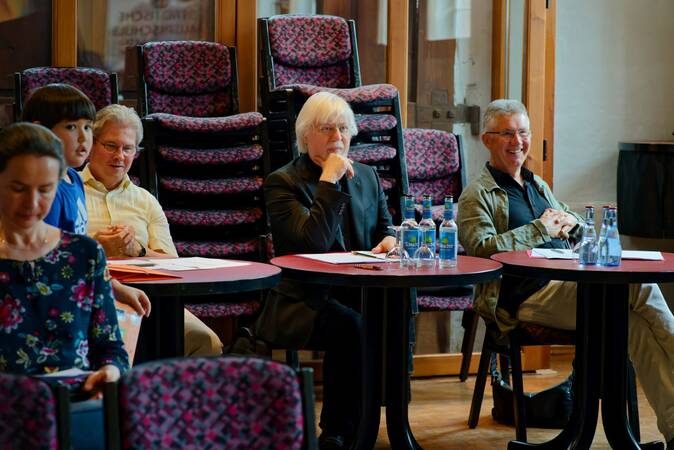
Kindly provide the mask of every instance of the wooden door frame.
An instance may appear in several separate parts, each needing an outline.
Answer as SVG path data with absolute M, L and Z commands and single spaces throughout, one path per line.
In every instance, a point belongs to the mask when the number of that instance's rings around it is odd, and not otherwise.
M 553 183 L 554 105 L 555 76 L 556 0 L 526 0 L 526 29 L 524 67 L 524 101 L 530 116 L 532 139 L 527 167 L 546 181 L 552 189 Z M 507 67 L 506 60 L 507 0 L 493 0 L 492 71 L 492 99 L 504 98 L 506 94 L 506 81 Z M 527 369 L 550 367 L 550 346 L 536 346 L 523 348 L 526 358 L 533 363 Z
M 532 137 L 531 148 L 527 167 L 540 176 L 553 188 L 554 107 L 555 65 L 556 0 L 526 0 L 526 29 L 524 66 L 525 68 L 523 98 L 530 115 Z M 492 99 L 502 98 L 506 97 L 506 81 L 507 67 L 506 60 L 507 0 L 493 0 L 492 71 Z

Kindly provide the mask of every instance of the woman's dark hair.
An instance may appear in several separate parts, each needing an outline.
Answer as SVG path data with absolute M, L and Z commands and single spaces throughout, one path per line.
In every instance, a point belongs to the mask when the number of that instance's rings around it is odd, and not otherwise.
M 70 85 L 61 83 L 46 85 L 37 89 L 29 96 L 24 105 L 21 120 L 27 122 L 38 122 L 42 125 L 50 129 L 62 120 L 75 120 L 86 119 L 94 121 L 96 113 L 95 107 L 89 98 L 80 90 Z
M 52 132 L 47 128 L 43 126 L 31 123 L 23 122 L 19 122 L 11 125 L 0 132 L 0 173 L 4 172 L 10 160 L 15 157 L 23 155 L 32 155 L 40 157 L 50 157 L 56 159 L 59 163 L 59 175 L 61 176 L 65 168 L 65 162 L 63 154 L 63 146 L 61 140 Z

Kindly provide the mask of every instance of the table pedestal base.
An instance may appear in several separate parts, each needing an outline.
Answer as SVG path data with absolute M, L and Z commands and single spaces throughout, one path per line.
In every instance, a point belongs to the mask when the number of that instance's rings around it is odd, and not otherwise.
M 601 410 L 603 424 L 608 441 L 612 448 L 625 449 L 664 449 L 664 445 L 659 442 L 640 444 L 634 438 L 628 424 L 626 408 L 626 392 L 629 284 L 612 284 L 578 283 L 577 294 L 577 335 L 575 365 L 576 377 L 573 387 L 574 402 L 572 415 L 567 425 L 557 437 L 545 443 L 535 444 L 513 441 L 508 444 L 508 450 L 523 449 L 590 449 L 595 432 L 599 410 L 599 400 L 602 400 Z M 606 342 L 611 342 L 610 346 L 604 347 Z
M 372 449 L 376 442 L 380 421 L 381 406 L 386 406 L 386 420 L 391 449 L 421 449 L 414 437 L 410 428 L 408 418 L 409 388 L 409 376 L 408 363 L 411 356 L 409 342 L 409 323 L 411 316 L 410 289 L 362 289 L 362 307 L 364 334 L 363 369 L 364 368 L 362 418 L 357 437 L 352 447 L 354 449 Z M 386 298 L 375 298 L 383 294 Z M 381 367 L 387 368 L 382 374 Z

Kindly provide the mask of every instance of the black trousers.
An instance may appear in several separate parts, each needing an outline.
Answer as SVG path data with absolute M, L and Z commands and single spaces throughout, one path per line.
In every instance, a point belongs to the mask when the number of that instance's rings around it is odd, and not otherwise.
M 310 350 L 321 350 L 325 352 L 323 363 L 323 406 L 320 418 L 320 426 L 324 433 L 349 437 L 353 436 L 360 421 L 361 376 L 362 322 L 359 313 L 331 298 L 323 309 L 319 311 L 314 322 L 314 330 L 306 346 Z

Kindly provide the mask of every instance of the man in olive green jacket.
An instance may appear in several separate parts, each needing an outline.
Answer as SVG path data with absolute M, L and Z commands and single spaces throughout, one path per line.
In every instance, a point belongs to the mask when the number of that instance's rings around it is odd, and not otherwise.
M 525 107 L 516 100 L 495 100 L 484 111 L 482 141 L 490 153 L 490 160 L 476 180 L 465 189 L 459 200 L 458 221 L 459 239 L 469 255 L 487 258 L 499 252 L 537 248 L 569 248 L 568 238 L 578 232 L 581 218 L 562 203 L 557 201 L 545 182 L 523 167 L 529 152 L 530 137 L 529 120 Z M 642 285 L 634 284 L 630 286 L 629 337 L 628 351 L 647 398 L 658 418 L 658 427 L 668 442 L 668 449 L 674 449 L 674 318 L 665 301 L 658 286 L 654 284 Z M 478 313 L 488 321 L 496 323 L 503 334 L 510 331 L 521 321 L 534 323 L 548 327 L 571 330 L 575 329 L 576 307 L 576 282 L 544 281 L 504 276 L 503 280 L 479 285 L 476 289 L 476 306 Z

